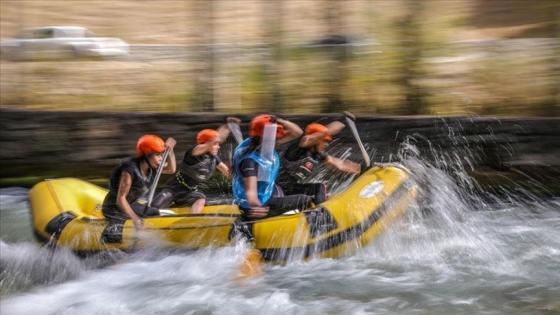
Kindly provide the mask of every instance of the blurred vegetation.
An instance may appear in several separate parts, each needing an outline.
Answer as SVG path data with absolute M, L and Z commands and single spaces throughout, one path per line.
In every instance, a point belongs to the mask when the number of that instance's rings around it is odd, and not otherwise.
M 1 108 L 32 109 L 244 113 L 267 111 L 301 114 L 349 110 L 357 114 L 398 115 L 472 115 L 557 116 L 560 110 L 560 2 L 547 0 L 375 0 L 287 0 L 265 1 L 239 0 L 162 0 L 158 1 L 106 0 L 81 1 L 79 6 L 65 0 L 26 1 L 0 0 L 0 34 L 3 39 L 15 35 L 20 28 L 51 25 L 77 25 L 87 27 L 99 36 L 119 37 L 132 44 L 132 55 L 126 60 L 95 61 L 91 60 L 23 62 L 0 61 Z

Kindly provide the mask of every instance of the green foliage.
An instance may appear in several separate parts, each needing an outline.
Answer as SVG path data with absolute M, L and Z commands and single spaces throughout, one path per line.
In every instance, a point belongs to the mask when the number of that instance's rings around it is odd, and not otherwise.
M 477 114 L 482 115 L 539 115 L 558 112 L 558 89 L 553 86 L 558 80 L 557 60 L 560 44 L 547 37 L 557 36 L 559 1 L 535 0 L 529 6 L 527 1 L 443 1 L 437 0 L 415 1 L 394 0 L 380 1 L 354 1 L 343 6 L 322 1 L 297 1 L 284 6 L 282 16 L 263 14 L 252 1 L 244 4 L 256 10 L 234 10 L 230 1 L 217 1 L 214 6 L 204 8 L 213 10 L 215 42 L 230 44 L 260 43 L 217 53 L 213 68 L 200 65 L 205 56 L 197 55 L 198 46 L 188 46 L 209 39 L 193 31 L 208 23 L 192 1 L 186 1 L 179 11 L 172 2 L 136 2 L 134 15 L 126 19 L 106 19 L 101 16 L 119 16 L 120 8 L 130 5 L 126 0 L 84 2 L 79 6 L 68 6 L 59 1 L 6 2 L 1 9 L 2 37 L 10 37 L 29 22 L 50 25 L 64 11 L 69 24 L 80 24 L 82 16 L 90 16 L 87 26 L 95 33 L 123 38 L 133 44 L 156 44 L 171 45 L 150 55 L 149 50 L 127 60 L 44 62 L 0 62 L 1 103 L 3 108 L 73 110 L 105 110 L 170 112 L 199 111 L 203 102 L 215 102 L 216 112 L 251 113 L 269 109 L 279 98 L 282 110 L 297 113 L 323 112 L 328 100 L 338 99 L 341 106 L 358 112 L 374 114 L 405 114 L 412 111 L 405 101 L 413 95 L 420 95 L 422 108 L 415 112 L 445 115 Z M 311 48 L 306 44 L 329 35 L 354 35 L 364 43 L 380 43 L 375 45 Z M 271 32 L 265 27 L 282 19 L 283 29 Z M 210 86 L 217 92 L 215 96 L 204 95 L 199 86 Z M 281 51 L 265 51 L 265 45 L 279 42 Z M 300 14 L 303 6 L 317 14 Z M 344 12 L 344 16 L 331 13 L 332 8 Z

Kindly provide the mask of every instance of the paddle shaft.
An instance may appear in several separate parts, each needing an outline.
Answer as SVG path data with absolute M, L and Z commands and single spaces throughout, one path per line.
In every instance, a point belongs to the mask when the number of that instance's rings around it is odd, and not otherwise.
M 359 136 L 355 123 L 350 117 L 346 116 L 346 122 L 358 144 L 364 159 L 365 165 L 369 168 L 371 164 L 371 161 L 369 156 Z
M 168 146 L 163 153 L 162 161 L 159 166 L 157 171 L 153 182 L 148 194 L 147 206 L 150 207 L 154 196 L 155 191 L 157 186 L 162 172 L 168 156 L 170 148 Z
M 239 126 L 237 123 L 233 122 L 227 122 L 228 127 L 233 135 L 238 144 L 239 144 L 243 141 L 243 137 Z

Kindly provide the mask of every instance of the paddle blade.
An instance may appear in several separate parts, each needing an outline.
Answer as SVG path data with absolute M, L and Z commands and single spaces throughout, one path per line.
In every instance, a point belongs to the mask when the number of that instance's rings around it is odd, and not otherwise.
M 256 249 L 250 249 L 246 254 L 240 266 L 238 279 L 240 279 L 257 276 L 262 274 L 262 266 L 264 262 L 262 257 L 260 251 Z
M 240 128 L 238 124 L 233 122 L 227 122 L 227 124 L 234 138 L 239 145 L 243 140 L 243 137 Z
M 365 165 L 369 168 L 371 164 L 371 161 L 369 156 L 359 136 L 355 122 L 348 115 L 344 118 L 346 118 L 347 125 L 351 131 L 351 132 L 355 138 L 362 153 L 364 160 Z

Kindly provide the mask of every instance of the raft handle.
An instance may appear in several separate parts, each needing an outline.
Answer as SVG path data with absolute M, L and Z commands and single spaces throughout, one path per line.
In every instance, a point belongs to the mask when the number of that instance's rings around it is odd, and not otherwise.
M 45 229 L 46 232 L 52 235 L 57 234 L 59 235 L 69 222 L 76 218 L 77 216 L 72 213 L 73 212 L 67 211 L 62 213 L 61 213 L 54 217 L 47 225 Z

